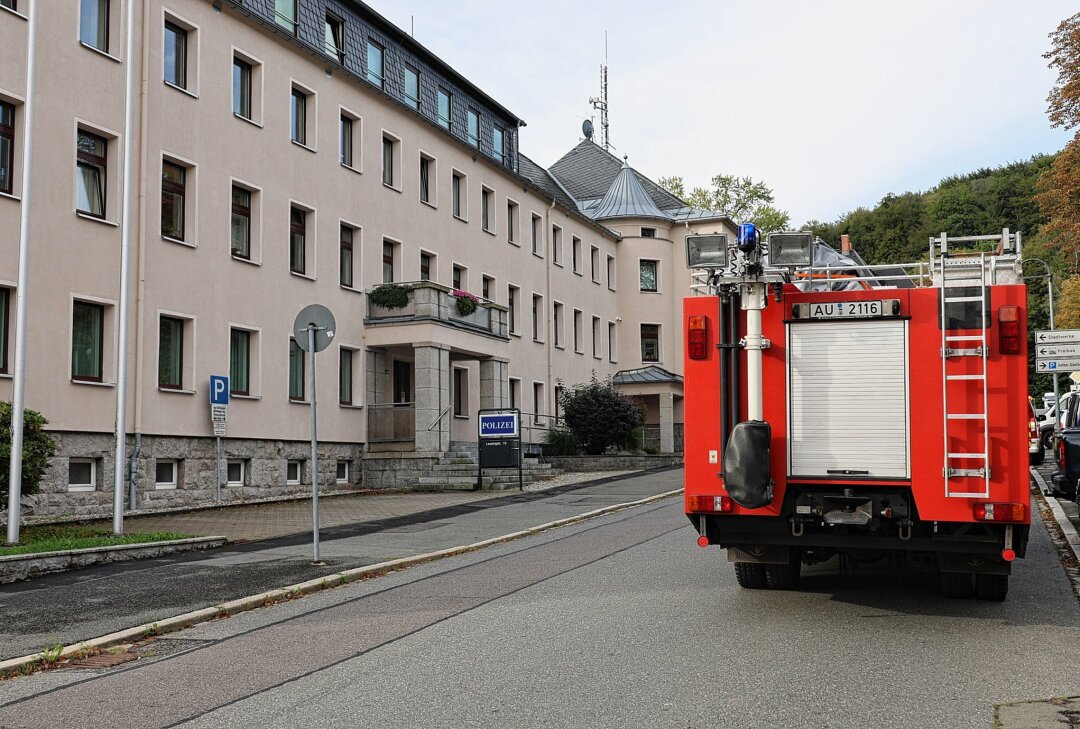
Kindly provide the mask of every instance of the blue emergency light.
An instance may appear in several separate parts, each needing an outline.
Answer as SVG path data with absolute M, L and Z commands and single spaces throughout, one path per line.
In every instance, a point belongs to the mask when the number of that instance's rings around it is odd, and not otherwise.
M 754 223 L 743 223 L 738 225 L 738 233 L 737 244 L 739 249 L 745 253 L 750 253 L 756 248 L 758 241 L 758 232 Z

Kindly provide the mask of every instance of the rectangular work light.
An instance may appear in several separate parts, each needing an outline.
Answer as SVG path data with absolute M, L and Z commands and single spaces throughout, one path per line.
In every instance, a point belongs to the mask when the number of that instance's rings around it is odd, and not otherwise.
M 727 266 L 728 260 L 728 240 L 726 234 L 712 234 L 708 235 L 702 235 L 686 236 L 687 265 L 689 269 L 702 268 L 723 268 Z
M 814 236 L 808 232 L 781 232 L 768 235 L 769 257 L 769 262 L 772 266 L 796 268 L 808 267 L 812 264 Z

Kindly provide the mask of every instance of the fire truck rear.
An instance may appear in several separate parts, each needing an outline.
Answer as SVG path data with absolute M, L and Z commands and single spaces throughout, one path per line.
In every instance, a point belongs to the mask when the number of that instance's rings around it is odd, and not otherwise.
M 736 242 L 724 236 L 690 236 L 687 241 L 688 264 L 695 276 L 697 294 L 684 300 L 685 352 L 685 511 L 699 533 L 698 544 L 725 547 L 742 587 L 790 589 L 798 585 L 801 567 L 837 556 L 848 563 L 887 560 L 894 568 L 939 570 L 943 590 L 948 596 L 1004 600 L 1013 559 L 1024 556 L 1030 523 L 1027 440 L 1027 312 L 1019 233 L 931 239 L 929 262 L 870 267 L 855 255 L 836 252 L 807 233 L 779 233 L 761 242 L 753 225 L 741 225 Z

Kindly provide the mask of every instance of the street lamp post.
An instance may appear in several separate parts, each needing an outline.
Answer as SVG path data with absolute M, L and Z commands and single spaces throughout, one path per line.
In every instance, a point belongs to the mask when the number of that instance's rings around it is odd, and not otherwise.
M 1048 292 L 1049 326 L 1050 330 L 1055 330 L 1055 323 L 1053 295 L 1053 282 L 1051 270 L 1047 262 L 1041 259 L 1033 258 L 1030 258 L 1021 260 L 1021 265 L 1030 262 L 1037 262 L 1045 268 L 1046 274 L 1032 278 L 1041 278 L 1045 277 L 1047 281 Z M 1059 405 L 1060 399 L 1058 377 L 1055 371 L 1052 376 L 1054 393 L 1055 413 L 1054 427 L 1055 437 L 1059 437 L 1060 433 L 1060 414 L 1056 409 Z

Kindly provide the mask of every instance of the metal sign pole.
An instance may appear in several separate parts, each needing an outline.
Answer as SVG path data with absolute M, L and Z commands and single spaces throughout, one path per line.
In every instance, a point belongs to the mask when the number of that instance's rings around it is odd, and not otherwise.
M 221 473 L 221 437 L 216 435 L 215 470 L 216 500 L 219 504 L 221 500 L 221 486 L 222 482 Z
M 311 422 L 311 460 L 312 494 L 313 546 L 313 559 L 314 563 L 320 563 L 319 542 L 319 496 L 317 450 L 317 410 L 316 367 L 315 334 L 317 328 L 314 324 L 308 326 L 308 348 L 311 358 L 310 400 Z

